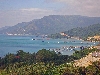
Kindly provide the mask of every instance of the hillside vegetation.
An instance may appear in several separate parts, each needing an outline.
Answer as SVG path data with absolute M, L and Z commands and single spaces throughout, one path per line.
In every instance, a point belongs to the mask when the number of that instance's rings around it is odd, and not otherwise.
M 91 25 L 87 27 L 82 27 L 74 28 L 70 30 L 63 32 L 65 33 L 72 37 L 75 36 L 81 37 L 81 38 L 90 36 L 99 35 L 100 35 L 100 24 L 93 24 L 95 25 Z
M 8 53 L 10 54 L 8 54 L 4 57 L 0 59 L 0 75 L 99 75 L 100 73 L 100 64 L 99 60 L 97 63 L 97 61 L 95 62 L 91 62 L 91 65 L 89 65 L 86 67 L 82 66 L 81 68 L 81 66 L 77 66 L 77 64 L 75 67 L 74 60 L 77 60 L 87 56 L 90 52 L 99 51 L 96 49 L 87 49 L 89 48 L 82 50 L 78 51 L 74 51 L 76 52 L 72 55 L 70 56 L 65 55 L 57 54 L 53 51 L 46 50 L 44 49 L 40 50 L 36 53 L 30 54 L 31 53 L 27 53 L 21 50 L 17 51 L 17 53 L 15 54 Z M 84 61 L 83 59 L 82 63 Z
M 71 29 L 67 31 L 63 31 L 64 34 L 68 35 L 68 36 L 62 36 L 60 33 L 52 34 L 47 37 L 54 38 L 68 38 L 69 35 L 70 37 L 78 37 L 83 39 L 86 40 L 86 38 L 91 36 L 100 35 L 100 24 L 95 24 L 85 27 L 79 27 Z

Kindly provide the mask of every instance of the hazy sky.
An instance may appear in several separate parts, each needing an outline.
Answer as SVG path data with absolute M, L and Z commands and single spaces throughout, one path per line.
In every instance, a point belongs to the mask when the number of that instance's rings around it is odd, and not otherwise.
M 100 17 L 100 0 L 0 0 L 0 27 L 9 26 L 16 25 L 18 23 L 32 21 L 30 20 L 41 18 L 44 16 L 53 15 L 80 15 L 87 16 Z

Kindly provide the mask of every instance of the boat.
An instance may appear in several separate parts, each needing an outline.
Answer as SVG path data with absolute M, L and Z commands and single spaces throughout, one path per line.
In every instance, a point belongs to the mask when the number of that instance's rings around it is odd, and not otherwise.
M 36 39 L 31 39 L 34 40 Z

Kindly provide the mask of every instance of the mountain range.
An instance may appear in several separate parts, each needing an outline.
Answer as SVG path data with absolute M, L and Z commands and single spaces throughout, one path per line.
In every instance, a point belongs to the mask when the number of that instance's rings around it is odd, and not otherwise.
M 24 22 L 16 24 L 18 25 L 11 26 L 7 28 L 0 29 L 0 34 L 50 34 L 57 33 L 70 30 L 70 29 L 78 27 L 85 27 L 91 25 L 100 23 L 100 17 L 91 17 L 76 15 L 51 15 L 47 16 L 42 17 L 44 18 L 39 19 L 35 19 L 29 22 Z

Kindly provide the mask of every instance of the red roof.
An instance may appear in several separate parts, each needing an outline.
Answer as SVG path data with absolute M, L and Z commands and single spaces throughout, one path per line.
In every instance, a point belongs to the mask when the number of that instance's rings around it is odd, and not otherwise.
M 20 56 L 15 56 L 15 58 L 20 58 Z

